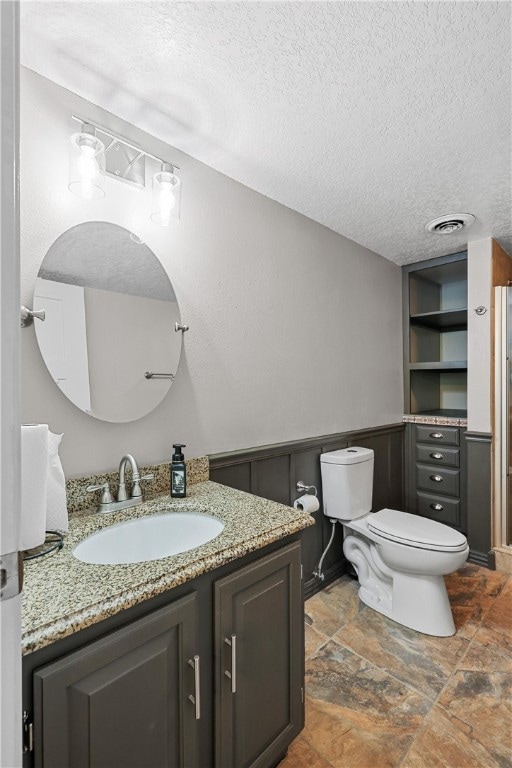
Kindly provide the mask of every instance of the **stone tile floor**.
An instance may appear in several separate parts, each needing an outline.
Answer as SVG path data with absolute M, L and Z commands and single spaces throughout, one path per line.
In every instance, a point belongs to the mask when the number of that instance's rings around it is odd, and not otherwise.
M 292 744 L 279 768 L 483 768 L 512 768 L 512 576 L 468 564 L 446 579 L 457 631 L 451 638 L 435 638 L 414 632 L 395 623 L 362 604 L 357 597 L 358 583 L 346 576 L 306 602 L 306 722 L 304 730 Z

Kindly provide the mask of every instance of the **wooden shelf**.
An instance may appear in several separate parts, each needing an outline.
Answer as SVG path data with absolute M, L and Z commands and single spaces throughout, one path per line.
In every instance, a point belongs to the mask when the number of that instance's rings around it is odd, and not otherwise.
M 412 371 L 416 370 L 420 371 L 424 370 L 441 371 L 462 371 L 467 370 L 467 361 L 443 361 L 427 362 L 411 363 L 408 368 Z
M 461 309 L 446 310 L 410 315 L 410 325 L 423 327 L 438 330 L 450 330 L 454 331 L 467 329 L 467 308 L 459 308 Z
M 422 410 L 421 412 L 412 414 L 412 415 L 417 416 L 424 416 L 446 418 L 454 418 L 463 419 L 467 418 L 467 410 L 455 409 L 436 409 L 434 410 Z

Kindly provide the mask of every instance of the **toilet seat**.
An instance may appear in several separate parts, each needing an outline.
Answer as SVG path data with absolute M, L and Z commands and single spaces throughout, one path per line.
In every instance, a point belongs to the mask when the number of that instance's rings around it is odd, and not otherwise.
M 456 552 L 463 551 L 467 546 L 467 541 L 465 536 L 459 532 L 441 523 L 419 516 L 396 510 L 386 508 L 368 516 L 367 521 L 368 528 L 378 535 L 389 540 L 415 548 L 445 552 Z

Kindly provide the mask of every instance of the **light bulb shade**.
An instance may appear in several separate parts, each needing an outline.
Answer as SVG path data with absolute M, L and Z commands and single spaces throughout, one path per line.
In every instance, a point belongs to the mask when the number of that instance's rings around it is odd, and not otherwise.
M 160 171 L 154 174 L 153 181 L 151 220 L 161 226 L 168 226 L 179 221 L 180 216 L 181 198 L 181 180 L 172 172 L 171 167 L 167 163 L 163 163 Z
M 96 199 L 105 197 L 105 147 L 101 140 L 87 130 L 82 130 L 82 132 L 73 134 L 70 139 L 69 188 L 71 192 L 85 199 Z

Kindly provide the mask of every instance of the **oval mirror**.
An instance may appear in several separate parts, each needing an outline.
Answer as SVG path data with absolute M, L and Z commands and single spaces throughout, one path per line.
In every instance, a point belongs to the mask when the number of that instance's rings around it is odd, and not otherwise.
M 170 281 L 160 262 L 148 246 L 123 227 L 105 222 L 87 222 L 70 228 L 55 241 L 46 254 L 37 277 L 34 295 L 34 309 L 45 309 L 46 321 L 36 320 L 35 327 L 40 350 L 51 377 L 72 403 L 83 411 L 101 420 L 120 423 L 139 419 L 154 409 L 166 395 L 177 371 L 181 352 L 182 332 L 175 332 L 175 323 L 180 321 L 179 307 Z

